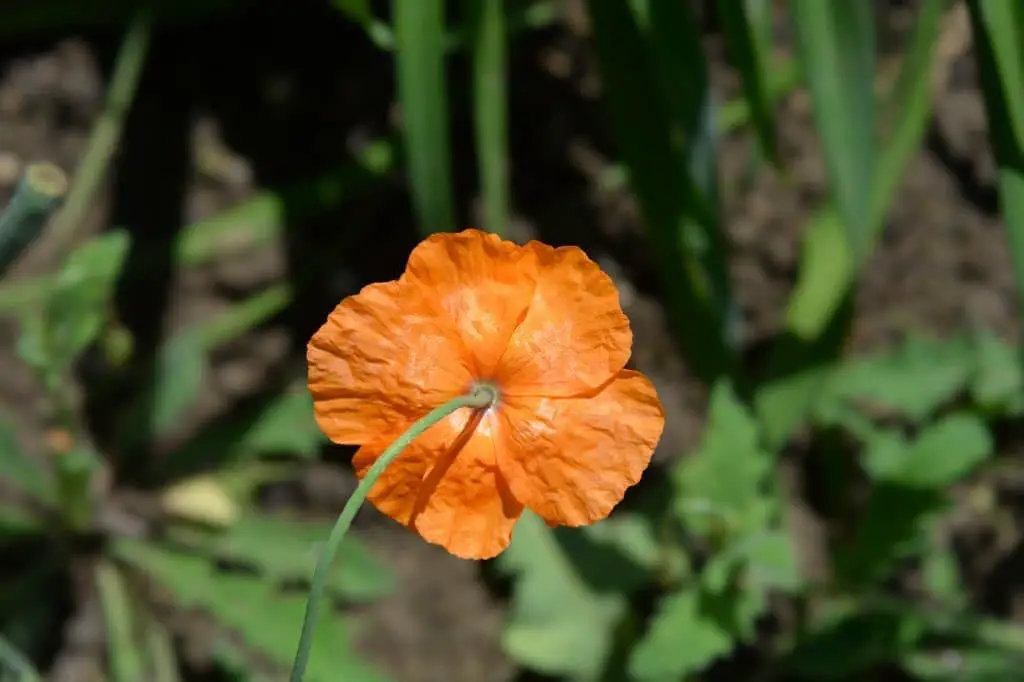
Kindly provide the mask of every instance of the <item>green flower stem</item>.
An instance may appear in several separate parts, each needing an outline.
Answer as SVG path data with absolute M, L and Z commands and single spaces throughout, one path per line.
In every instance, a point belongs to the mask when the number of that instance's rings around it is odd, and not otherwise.
M 334 557 L 355 516 L 358 512 L 372 487 L 390 464 L 397 458 L 410 443 L 431 427 L 458 410 L 464 408 L 482 409 L 494 404 L 498 396 L 494 388 L 485 384 L 477 384 L 468 393 L 453 399 L 436 408 L 416 422 L 388 447 L 373 464 L 345 505 L 330 533 L 314 572 L 297 652 L 290 676 L 290 682 L 302 682 L 312 646 L 313 636 L 328 575 Z

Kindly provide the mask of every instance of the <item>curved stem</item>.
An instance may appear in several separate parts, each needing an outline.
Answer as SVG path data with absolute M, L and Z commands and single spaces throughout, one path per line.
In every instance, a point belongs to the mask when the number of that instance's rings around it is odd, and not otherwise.
M 290 682 L 302 682 L 312 646 L 312 640 L 330 567 L 341 542 L 372 487 L 392 461 L 415 439 L 431 427 L 456 411 L 466 407 L 480 409 L 493 405 L 497 398 L 496 390 L 488 385 L 478 384 L 468 393 L 453 399 L 436 408 L 416 422 L 387 448 L 373 464 L 345 505 L 330 533 L 314 572 L 297 652 L 290 676 Z

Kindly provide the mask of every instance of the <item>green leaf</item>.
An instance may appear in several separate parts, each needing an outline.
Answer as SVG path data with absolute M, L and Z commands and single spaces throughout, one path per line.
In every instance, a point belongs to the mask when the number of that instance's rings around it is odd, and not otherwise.
M 273 516 L 250 516 L 243 517 L 224 532 L 201 536 L 201 547 L 212 556 L 225 561 L 249 565 L 266 577 L 280 581 L 305 581 L 310 578 L 319 558 L 319 548 L 325 542 L 330 530 L 330 524 L 300 522 Z M 373 557 L 356 537 L 348 535 L 339 548 L 328 587 L 334 593 L 350 601 L 371 601 L 389 594 L 394 589 L 394 576 L 388 568 Z
M 753 590 L 770 590 L 775 589 L 788 593 L 795 593 L 803 587 L 803 580 L 796 562 L 796 556 L 792 542 L 788 534 L 780 530 L 772 530 L 751 534 L 740 539 L 726 551 L 741 560 L 745 570 L 744 587 Z
M 326 439 L 313 417 L 313 399 L 304 385 L 284 392 L 267 406 L 260 417 L 238 442 L 235 447 L 254 456 L 285 453 L 299 456 L 305 459 L 313 459 L 319 452 Z
M 953 414 L 928 427 L 919 434 L 910 451 L 903 469 L 897 480 L 904 485 L 925 488 L 945 488 L 955 483 L 971 473 L 977 466 L 993 455 L 995 446 L 984 422 L 976 416 L 967 414 Z
M 870 473 L 877 479 L 908 487 L 940 489 L 950 486 L 969 474 L 982 462 L 993 454 L 994 447 L 992 439 L 983 421 L 974 415 L 954 414 L 924 428 L 915 441 L 907 447 L 900 449 L 895 447 L 892 440 L 883 448 L 885 453 L 868 459 L 871 464 Z
M 445 3 L 441 0 L 396 0 L 392 3 L 393 21 L 395 26 L 398 98 L 402 111 L 402 125 L 408 162 L 413 202 L 421 231 L 426 234 L 453 230 L 455 226 L 451 174 L 449 119 L 444 59 L 446 30 L 445 21 Z
M 874 244 L 910 160 L 919 149 L 930 119 L 932 96 L 931 77 L 940 19 L 946 5 L 945 0 L 925 0 L 918 14 L 913 37 L 887 108 L 893 118 L 889 133 L 880 147 L 872 178 L 870 211 L 871 217 L 867 250 Z M 844 233 L 840 216 L 830 204 L 811 218 L 803 245 L 799 278 L 787 310 L 787 328 L 801 338 L 813 339 L 823 332 L 840 307 L 852 283 L 857 266 Z
M 867 3 L 823 3 L 816 0 L 793 0 L 788 4 L 799 58 L 811 96 L 816 124 L 821 137 L 834 199 L 855 263 L 860 263 L 867 255 L 871 229 L 871 181 L 874 168 L 875 132 L 875 42 L 873 8 Z
M 102 329 L 107 316 L 107 308 L 130 245 L 130 238 L 125 230 L 115 230 L 96 237 L 69 255 L 58 275 L 47 304 L 46 319 L 46 346 L 50 360 L 63 367 L 74 361 L 78 354 L 93 342 Z
M 702 670 L 715 661 L 732 651 L 737 642 L 751 639 L 755 620 L 767 605 L 759 592 L 735 592 L 722 596 L 711 596 L 693 587 L 665 597 L 659 605 L 648 630 L 632 652 L 629 661 L 630 676 L 639 682 L 669 682 L 685 678 Z
M 484 211 L 483 229 L 504 236 L 507 232 L 509 193 L 508 171 L 507 92 L 507 47 L 505 5 L 501 0 L 468 0 L 466 5 L 469 16 L 473 69 L 473 95 L 477 164 L 482 191 Z
M 628 3 L 591 0 L 588 4 L 610 123 L 633 190 L 638 199 L 654 257 L 665 289 L 674 331 L 699 378 L 709 383 L 729 372 L 734 362 L 729 327 L 731 308 L 726 262 L 726 245 L 717 221 L 714 192 L 714 120 L 699 32 L 687 5 L 671 0 L 652 0 L 640 3 L 647 12 L 632 11 Z
M 819 405 L 834 400 L 866 404 L 878 408 L 886 408 L 916 421 L 923 420 L 966 388 L 973 369 L 974 362 L 970 346 L 961 339 L 946 341 L 935 340 L 920 336 L 911 336 L 894 352 L 849 361 L 835 372 L 819 401 Z
M 178 333 L 160 347 L 153 366 L 152 380 L 127 412 L 121 436 L 123 445 L 127 447 L 138 446 L 148 438 L 155 438 L 167 432 L 181 418 L 188 407 L 192 404 L 202 387 L 206 369 L 206 349 L 201 329 L 190 328 Z
M 967 4 L 972 26 L 976 58 L 986 110 L 990 144 L 997 163 L 997 179 L 1002 218 L 1008 233 L 1010 253 L 1016 277 L 1018 296 L 1024 295 L 1024 6 L 1017 0 L 970 0 Z
M 205 558 L 176 552 L 134 540 L 119 539 L 113 547 L 118 556 L 149 575 L 170 593 L 181 609 L 197 608 L 209 612 L 225 626 L 237 632 L 248 646 L 258 649 L 270 660 L 284 669 L 291 666 L 305 610 L 305 596 L 295 596 L 281 593 L 273 583 L 256 576 L 215 570 Z M 319 621 L 305 682 L 333 682 L 341 677 L 348 682 L 378 682 L 384 679 L 356 657 L 349 645 L 343 617 L 325 615 Z
M 1021 350 L 1003 341 L 990 330 L 983 329 L 973 333 L 972 340 L 976 363 L 974 375 L 970 385 L 970 392 L 973 399 L 983 409 L 994 411 L 1007 411 L 1018 415 L 1024 408 L 1024 377 L 1021 362 Z
M 44 503 L 53 503 L 55 490 L 53 480 L 32 457 L 21 449 L 15 437 L 14 431 L 7 418 L 0 417 L 0 469 L 3 473 L 5 481 L 12 484 L 26 494 Z
M 766 83 L 767 67 L 770 45 L 758 33 L 752 10 L 747 0 L 717 4 L 716 10 L 725 32 L 732 61 L 740 72 L 743 93 L 750 107 L 752 121 L 764 154 L 776 166 L 781 166 L 774 126 L 774 103 Z M 770 15 L 770 8 L 764 11 Z
M 95 568 L 95 583 L 103 614 L 105 630 L 108 647 L 108 658 L 113 679 L 117 682 L 133 682 L 144 678 L 148 666 L 144 651 L 140 644 L 135 622 L 137 617 L 124 578 L 114 565 L 106 561 L 100 561 Z
M 540 518 L 528 512 L 518 523 L 510 547 L 497 558 L 500 571 L 515 578 L 509 619 L 501 641 L 510 658 L 544 674 L 566 676 L 576 680 L 599 680 L 613 651 L 615 627 L 627 612 L 626 594 L 620 586 L 605 584 L 600 591 L 586 580 L 583 571 L 595 568 L 605 574 L 598 579 L 615 578 L 620 572 L 605 570 L 600 561 L 580 561 L 563 546 L 555 532 L 548 528 Z M 576 530 L 564 536 L 580 541 L 584 536 Z
M 313 417 L 312 399 L 304 384 L 291 387 L 278 395 L 260 399 L 206 425 L 198 434 L 155 464 L 164 479 L 181 477 L 232 463 L 238 463 L 263 456 L 288 454 L 304 459 L 314 459 L 327 440 Z
M 951 648 L 935 651 L 919 651 L 906 655 L 902 661 L 903 668 L 921 682 L 1018 682 L 1020 678 L 1021 662 L 1020 656 L 1008 652 L 979 647 L 966 649 Z
M 895 660 L 915 649 L 927 631 L 927 623 L 921 615 L 907 611 L 873 611 L 854 607 L 830 619 L 800 640 L 794 650 L 786 659 L 786 667 L 803 680 L 845 680 L 868 671 L 875 666 Z
M 924 551 L 928 545 L 928 528 L 935 514 L 943 508 L 942 493 L 933 489 L 909 488 L 882 481 L 872 488 L 864 516 L 860 521 L 852 543 L 838 548 L 835 553 L 836 572 L 842 584 L 857 586 L 868 586 L 886 578 L 898 562 L 908 556 Z
M 675 508 L 683 524 L 703 534 L 713 534 L 721 530 L 736 535 L 764 528 L 770 514 L 762 495 L 762 489 L 772 466 L 772 460 L 760 447 L 757 423 L 737 397 L 728 381 L 720 381 L 712 389 L 707 423 L 698 452 L 682 460 L 672 474 L 678 489 Z

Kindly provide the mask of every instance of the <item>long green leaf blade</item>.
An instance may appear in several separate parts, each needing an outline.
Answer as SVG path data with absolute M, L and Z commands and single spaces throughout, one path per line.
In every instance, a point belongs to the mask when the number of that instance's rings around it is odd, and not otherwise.
M 909 162 L 919 148 L 926 131 L 931 111 L 932 95 L 931 73 L 936 42 L 939 34 L 940 21 L 945 4 L 944 0 L 927 0 L 921 7 L 911 43 L 887 107 L 895 116 L 877 158 L 871 186 L 869 236 L 865 248 L 869 253 L 884 225 L 884 220 Z M 801 338 L 808 339 L 818 336 L 837 310 L 852 283 L 857 264 L 843 235 L 841 218 L 833 204 L 819 211 L 812 219 L 803 249 L 801 273 L 787 312 L 788 329 Z
M 969 0 L 968 5 L 988 121 L 990 139 L 998 167 L 998 187 L 1003 219 L 1007 229 L 1019 295 L 1024 294 L 1024 5 L 1018 0 Z
M 402 124 L 412 189 L 412 198 L 421 231 L 425 234 L 452 230 L 454 226 L 450 153 L 450 136 L 444 59 L 445 47 L 445 3 L 441 0 L 394 0 L 393 9 L 396 44 L 397 90 L 402 112 Z
M 874 163 L 875 96 L 873 87 L 875 71 L 875 41 L 872 4 L 864 2 L 822 2 L 818 0 L 791 0 L 789 5 L 798 54 L 811 97 L 816 124 L 821 138 L 833 196 L 855 263 L 859 263 L 866 256 L 870 223 L 871 175 Z
M 505 12 L 502 0 L 468 0 L 468 7 L 471 20 L 473 75 L 473 96 L 477 162 L 483 197 L 484 229 L 500 235 L 507 234 L 509 196 L 507 158 L 508 139 L 507 132 L 506 41 Z
M 666 293 L 675 334 L 696 373 L 707 382 L 732 370 L 733 358 L 726 339 L 725 260 L 712 206 L 700 187 L 714 178 L 713 174 L 699 168 L 699 159 L 708 157 L 701 145 L 714 133 L 707 89 L 696 101 L 683 92 L 706 75 L 696 72 L 682 78 L 676 77 L 690 61 L 678 58 L 692 43 L 684 32 L 687 22 L 673 17 L 683 5 L 658 1 L 647 3 L 648 16 L 637 16 L 626 3 L 589 0 L 589 8 L 605 94 L 605 103 L 618 147 L 639 202 Z M 640 29 L 644 25 L 663 32 L 660 36 L 648 36 Z M 703 136 L 686 139 L 686 131 L 703 130 Z M 707 121 L 702 129 L 695 121 Z
M 718 16 L 725 32 L 732 60 L 740 73 L 744 96 L 750 107 L 752 123 L 766 157 L 776 166 L 781 166 L 775 132 L 773 99 L 766 81 L 768 60 L 770 56 L 767 52 L 770 46 L 756 21 L 755 10 L 747 1 L 735 2 L 721 2 L 716 5 Z M 765 11 L 770 14 L 770 8 Z

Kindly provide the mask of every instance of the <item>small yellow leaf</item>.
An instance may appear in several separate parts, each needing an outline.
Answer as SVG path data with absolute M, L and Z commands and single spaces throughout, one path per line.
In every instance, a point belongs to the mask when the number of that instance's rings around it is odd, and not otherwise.
M 181 482 L 167 489 L 161 496 L 161 505 L 164 511 L 182 519 L 218 527 L 226 527 L 235 523 L 240 515 L 240 509 L 219 481 L 211 477 L 201 476 Z

